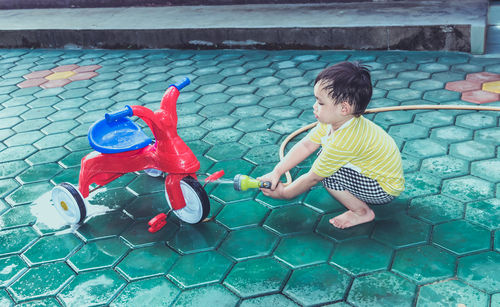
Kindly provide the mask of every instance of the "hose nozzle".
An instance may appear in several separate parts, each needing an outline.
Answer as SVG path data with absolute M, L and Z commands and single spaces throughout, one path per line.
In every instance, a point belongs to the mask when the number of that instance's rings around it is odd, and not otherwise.
M 234 177 L 234 183 L 233 181 L 234 189 L 237 191 L 245 191 L 251 188 L 267 188 L 267 189 L 271 188 L 271 182 L 269 181 L 263 182 L 245 175 L 244 175 L 239 174 Z

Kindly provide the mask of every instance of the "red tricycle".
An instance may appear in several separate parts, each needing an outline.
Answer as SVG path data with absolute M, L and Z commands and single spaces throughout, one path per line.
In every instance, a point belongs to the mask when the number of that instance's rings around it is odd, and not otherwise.
M 198 223 L 207 217 L 210 210 L 210 205 L 208 196 L 202 185 L 198 182 L 196 173 L 201 165 L 191 150 L 179 136 L 177 132 L 177 119 L 176 104 L 181 89 L 191 83 L 187 77 L 181 81 L 169 86 L 162 98 L 160 109 L 154 112 L 146 107 L 136 105 L 132 106 L 127 106 L 122 110 L 112 113 L 106 113 L 104 118 L 94 123 L 90 128 L 88 134 L 89 142 L 94 151 L 82 158 L 78 188 L 68 183 L 62 183 L 54 187 L 52 191 L 52 199 L 54 206 L 67 222 L 71 224 L 81 223 L 86 218 L 86 198 L 90 195 L 89 187 L 93 182 L 100 187 L 118 178 L 126 173 L 145 170 L 148 175 L 157 176 L 165 173 L 165 193 L 168 204 L 178 218 L 183 221 L 192 224 Z M 128 117 L 135 116 L 140 118 L 149 126 L 154 137 L 154 141 L 143 132 L 140 127 Z

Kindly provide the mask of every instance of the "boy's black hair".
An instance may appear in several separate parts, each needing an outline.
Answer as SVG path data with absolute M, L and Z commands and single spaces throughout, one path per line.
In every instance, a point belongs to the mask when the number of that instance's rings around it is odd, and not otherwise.
M 336 104 L 345 101 L 355 108 L 353 108 L 353 115 L 357 117 L 363 114 L 372 96 L 372 87 L 370 74 L 367 66 L 363 65 L 358 62 L 341 62 L 326 68 L 319 73 L 315 81 L 315 85 L 319 82 L 324 82 L 324 88 Z

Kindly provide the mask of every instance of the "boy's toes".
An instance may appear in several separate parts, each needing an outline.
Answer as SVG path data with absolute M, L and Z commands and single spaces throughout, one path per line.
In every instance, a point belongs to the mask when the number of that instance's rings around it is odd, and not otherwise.
M 335 228 L 343 229 L 355 226 L 359 224 L 365 223 L 373 220 L 375 216 L 372 210 L 369 211 L 365 214 L 359 215 L 349 210 L 331 219 L 330 218 L 330 222 Z
M 344 228 L 342 221 L 336 217 L 329 220 L 329 221 L 334 227 L 342 229 Z
M 349 225 L 349 221 L 342 221 L 337 224 L 339 224 L 339 228 L 344 229 L 350 227 Z
M 343 229 L 344 227 L 344 222 L 341 220 L 336 220 L 336 223 L 335 224 L 337 228 Z

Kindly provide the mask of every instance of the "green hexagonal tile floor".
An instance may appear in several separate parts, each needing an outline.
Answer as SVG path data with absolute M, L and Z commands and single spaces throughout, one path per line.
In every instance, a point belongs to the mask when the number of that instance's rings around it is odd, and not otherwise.
M 142 105 L 156 110 L 167 86 L 185 75 L 193 82 L 183 90 L 177 104 L 179 133 L 200 160 L 199 179 L 224 168 L 227 180 L 240 173 L 256 177 L 269 171 L 279 159 L 278 148 L 288 134 L 312 121 L 313 81 L 320 70 L 342 60 L 362 60 L 371 67 L 374 90 L 369 108 L 405 105 L 475 105 L 461 100 L 461 93 L 445 89 L 449 82 L 465 80 L 469 74 L 486 72 L 493 65 L 500 66 L 500 59 L 455 53 L 421 52 L 181 50 L 0 50 L 0 306 L 36 305 L 267 306 L 313 306 L 322 305 L 351 306 L 496 306 L 500 300 L 500 127 L 500 112 L 465 110 L 407 110 L 366 115 L 393 136 L 402 153 L 407 190 L 390 204 L 376 207 L 376 220 L 344 231 L 333 227 L 327 221 L 345 210 L 320 186 L 292 200 L 271 200 L 255 190 L 235 191 L 230 180 L 205 185 L 212 208 L 205 223 L 187 225 L 171 213 L 164 228 L 154 234 L 147 231 L 149 219 L 167 210 L 163 177 L 148 177 L 144 172 L 128 173 L 89 195 L 86 220 L 80 225 L 68 226 L 51 205 L 50 189 L 63 181 L 77 185 L 81 159 L 92 151 L 86 136 L 91 123 L 127 105 Z M 308 159 L 291 172 L 296 176 L 308 170 L 314 159 Z M 500 106 L 500 100 L 486 105 Z

